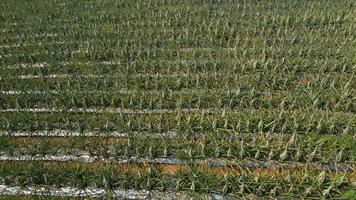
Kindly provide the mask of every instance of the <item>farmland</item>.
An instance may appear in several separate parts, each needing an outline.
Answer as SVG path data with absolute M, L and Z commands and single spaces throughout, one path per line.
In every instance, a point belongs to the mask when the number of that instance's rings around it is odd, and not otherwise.
M 42 1 L 14 1 L 0 2 L 0 199 L 60 199 L 93 198 L 154 199 L 356 199 L 356 1 L 350 0 L 283 1 L 211 0 L 98 0 L 82 1 L 64 0 Z

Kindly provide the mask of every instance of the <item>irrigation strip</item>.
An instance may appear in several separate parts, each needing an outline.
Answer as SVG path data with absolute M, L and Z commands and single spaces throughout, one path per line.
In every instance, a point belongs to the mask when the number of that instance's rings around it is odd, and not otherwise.
M 42 74 L 36 75 L 32 74 L 29 74 L 25 75 L 21 75 L 6 77 L 6 79 L 44 79 L 63 78 L 81 78 L 90 79 L 109 78 L 120 78 L 119 74 L 115 75 L 109 74 Z M 128 76 L 131 77 L 142 77 L 157 78 L 161 77 L 162 78 L 180 77 L 199 76 L 204 76 L 208 75 L 215 76 L 221 76 L 225 75 L 226 77 L 226 73 L 196 73 L 193 75 L 190 73 L 174 73 L 168 74 L 148 73 L 135 73 Z M 0 80 L 5 79 L 5 78 L 0 77 Z M 231 74 L 227 76 L 231 77 Z
M 0 136 L 11 137 L 74 137 L 92 137 L 115 138 L 140 138 L 163 139 L 174 139 L 185 138 L 188 136 L 198 139 L 202 138 L 205 133 L 199 132 L 179 132 L 174 130 L 162 132 L 136 131 L 129 132 L 111 131 L 80 131 L 72 130 L 57 129 L 53 130 L 49 130 L 27 131 L 0 131 Z M 264 133 L 256 135 L 257 133 L 242 134 L 229 133 L 224 137 L 234 140 L 239 140 L 249 138 L 259 138 L 261 137 L 266 140 L 271 139 L 282 141 L 286 141 L 290 140 L 293 135 L 288 133 L 268 134 Z M 304 137 L 304 135 L 298 135 L 298 137 Z
M 4 153 L 0 153 L 0 160 L 3 161 L 59 161 L 63 162 L 68 161 L 75 161 L 89 163 L 93 162 L 97 159 L 95 157 L 91 156 L 87 153 L 80 154 L 74 155 L 27 155 L 15 156 L 5 155 Z
M 103 94 L 132 94 L 136 93 L 145 94 L 160 94 L 163 92 L 175 94 L 189 94 L 207 92 L 207 93 L 218 92 L 224 92 L 227 94 L 236 93 L 240 92 L 238 90 L 234 89 L 226 89 L 222 90 L 212 89 L 190 89 L 188 90 L 145 90 L 147 91 L 139 90 L 114 90 L 110 91 L 104 90 L 90 90 L 86 91 L 80 90 L 30 90 L 23 91 L 19 90 L 6 90 L 0 91 L 0 94 L 7 95 L 20 95 L 25 94 L 34 95 L 55 94 L 68 93 L 89 94 L 94 94 L 98 93 Z M 256 94 L 266 95 L 269 92 L 265 91 L 256 91 Z
M 31 43 L 26 43 L 18 44 L 4 45 L 0 46 L 0 49 L 15 48 L 25 47 L 30 46 L 38 45 L 43 46 L 44 44 L 49 45 L 55 45 L 66 44 L 65 42 L 61 41 L 62 42 L 55 41 L 54 42 L 42 43 L 44 42 L 36 43 L 37 42 Z
M 8 65 L 0 67 L 0 69 L 14 69 L 31 68 L 44 68 L 49 67 L 52 65 L 49 63 L 45 62 L 41 62 L 39 63 L 23 63 L 12 65 Z M 61 62 L 60 65 L 64 65 L 62 66 L 73 64 L 87 65 L 94 64 L 91 62 Z M 103 61 L 96 64 L 108 65 L 112 65 L 121 64 L 120 62 L 108 61 Z
M 28 186 L 24 187 L 16 186 L 12 186 L 1 184 L 0 187 L 0 194 L 3 195 L 37 195 L 50 196 L 73 197 L 81 197 L 98 198 L 109 197 L 113 198 L 134 199 L 142 199 L 140 200 L 149 199 L 174 199 L 181 200 L 190 199 L 189 196 L 182 193 L 169 192 L 153 191 L 140 190 L 130 189 L 129 190 L 121 189 L 106 190 L 101 188 L 89 187 L 84 189 L 73 187 L 50 187 L 52 186 L 44 187 L 40 187 Z M 207 195 L 207 197 L 213 197 L 211 199 L 219 199 L 226 198 L 220 195 L 214 194 Z M 234 198 L 227 198 L 229 199 L 236 199 Z
M 160 133 L 140 132 L 130 132 L 132 133 L 124 132 L 119 132 L 115 131 L 109 132 L 83 132 L 79 131 L 59 130 L 53 130 L 49 131 L 43 130 L 45 131 L 33 131 L 35 132 L 27 131 L 18 131 L 12 132 L 4 131 L 0 131 L 0 136 L 22 137 L 116 137 L 121 138 L 119 137 L 125 138 L 133 136 L 142 136 L 152 138 L 178 138 L 179 136 L 178 132 L 174 131 L 169 131 Z
M 12 69 L 31 68 L 42 68 L 46 67 L 51 68 L 57 63 L 39 62 L 41 63 L 18 63 L 10 65 L 0 66 L 0 69 Z M 115 65 L 119 65 L 123 64 L 123 63 L 118 60 L 116 61 L 111 60 L 113 61 L 103 61 L 99 62 L 93 61 L 89 61 L 85 62 L 81 61 L 65 61 L 58 63 L 59 66 L 74 65 L 108 65 L 106 66 Z M 195 64 L 197 60 L 195 59 L 191 60 L 187 59 L 179 59 L 177 60 L 165 60 L 164 62 L 168 64 Z M 206 64 L 210 63 L 215 60 L 213 60 L 202 59 L 197 61 L 202 64 Z M 134 64 L 138 61 L 131 61 L 127 63 L 124 64 Z
M 72 108 L 68 109 L 52 108 L 22 108 L 16 109 L 18 108 L 11 108 L 13 109 L 8 109 L 0 110 L 0 113 L 19 112 L 45 113 L 59 112 L 80 113 L 111 113 L 116 114 L 114 113 L 133 114 L 152 114 L 171 113 L 175 113 L 179 112 L 186 113 L 196 113 L 200 112 L 209 113 L 218 113 L 229 112 L 229 110 L 219 109 L 197 109 L 199 108 L 193 109 L 195 108 L 189 109 L 175 109 L 177 110 L 171 109 L 136 109 L 114 108 Z

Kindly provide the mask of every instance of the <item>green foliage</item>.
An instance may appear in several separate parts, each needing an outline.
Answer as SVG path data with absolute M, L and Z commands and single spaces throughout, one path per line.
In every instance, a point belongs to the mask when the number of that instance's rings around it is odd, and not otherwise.
M 190 172 L 180 171 L 171 176 L 154 170 L 138 175 L 104 169 L 93 170 L 67 167 L 49 170 L 39 165 L 26 169 L 14 164 L 13 168 L 0 164 L 5 183 L 17 185 L 63 185 L 67 183 L 76 187 L 84 188 L 94 185 L 110 190 L 116 187 L 181 191 L 197 196 L 204 193 L 228 194 L 243 197 L 247 194 L 275 198 L 339 198 L 354 199 L 355 193 L 347 179 L 354 172 L 356 152 L 356 106 L 355 89 L 356 84 L 355 33 L 356 0 L 285 1 L 199 0 L 128 0 L 86 1 L 56 0 L 48 1 L 34 0 L 30 1 L 7 1 L 0 4 L 0 132 L 0 150 L 0 156 L 40 156 L 64 154 L 69 155 L 84 151 L 92 156 L 113 157 L 120 159 L 138 157 L 152 160 L 156 158 L 172 158 L 188 161 Z M 196 170 L 197 160 L 218 159 L 236 163 L 246 170 L 254 167 L 242 165 L 247 160 L 293 166 L 302 166 L 315 171 L 310 175 L 305 171 L 302 178 L 292 174 L 263 177 L 256 173 L 245 175 L 220 177 L 213 173 Z M 79 132 L 84 136 L 59 138 L 34 136 L 39 132 Z M 323 166 L 328 166 L 331 171 L 339 172 L 338 165 L 350 166 L 344 177 L 329 177 Z M 13 138 L 15 132 L 35 134 L 28 138 Z M 122 138 L 113 138 L 110 133 L 122 133 Z M 99 134 L 92 138 L 85 138 L 86 133 Z M 173 137 L 163 136 L 171 132 L 175 133 Z M 8 175 L 17 177 L 15 181 Z

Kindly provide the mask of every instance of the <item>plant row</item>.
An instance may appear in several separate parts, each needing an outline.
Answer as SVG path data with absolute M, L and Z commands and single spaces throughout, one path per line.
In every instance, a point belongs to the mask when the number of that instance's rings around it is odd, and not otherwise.
M 100 156 L 106 158 L 112 157 L 115 159 L 128 159 L 132 157 L 155 158 L 174 158 L 182 160 L 189 160 L 213 158 L 222 158 L 238 162 L 241 159 L 273 160 L 282 162 L 286 161 L 307 162 L 340 163 L 340 162 L 353 163 L 356 157 L 356 150 L 352 143 L 355 139 L 351 135 L 347 135 L 336 137 L 324 137 L 312 135 L 308 135 L 298 138 L 294 134 L 289 140 L 283 141 L 278 139 L 250 138 L 246 138 L 230 140 L 219 140 L 219 138 L 212 135 L 206 135 L 197 141 L 177 139 L 153 139 L 148 136 L 138 136 L 135 138 L 122 139 L 88 138 L 84 137 L 74 138 L 64 138 L 60 139 L 50 138 L 16 139 L 11 137 L 0 137 L 0 148 L 1 154 L 8 156 L 19 156 L 26 155 L 31 156 L 60 155 L 64 155 L 68 154 L 73 155 L 78 154 L 82 151 L 88 152 L 90 156 Z
M 139 109 L 207 109 L 211 108 L 218 109 L 276 109 L 297 110 L 310 108 L 340 112 L 349 112 L 354 113 L 356 109 L 355 99 L 351 95 L 345 96 L 336 91 L 326 91 L 318 95 L 313 93 L 307 94 L 303 91 L 282 91 L 270 92 L 249 91 L 247 88 L 239 91 L 228 91 L 203 89 L 199 90 L 187 90 L 171 91 L 167 90 L 139 91 L 131 90 L 117 91 L 113 90 L 97 91 L 93 90 L 89 91 L 61 90 L 47 91 L 8 91 L 0 95 L 0 101 L 2 104 L 0 108 L 4 110 L 13 108 L 17 109 L 30 108 L 95 108 L 116 108 Z M 16 94 L 9 94 L 9 92 L 13 92 Z
M 147 131 L 158 132 L 175 130 L 179 130 L 189 132 L 213 132 L 218 129 L 233 130 L 237 132 L 248 132 L 259 131 L 275 133 L 275 132 L 290 133 L 304 133 L 313 132 L 321 134 L 331 133 L 332 134 L 340 134 L 353 133 L 355 130 L 355 118 L 353 114 L 338 113 L 334 113 L 326 111 L 315 111 L 310 113 L 310 110 L 287 111 L 285 110 L 274 111 L 249 109 L 230 112 L 222 110 L 220 114 L 215 112 L 210 114 L 203 111 L 190 113 L 181 113 L 179 110 L 168 113 L 159 112 L 153 113 L 132 114 L 116 113 L 107 113 L 103 112 L 99 113 L 91 112 L 93 113 L 78 112 L 76 113 L 63 111 L 59 112 L 36 112 L 32 113 L 22 112 L 9 112 L 1 113 L 0 128 L 3 130 L 26 130 L 30 131 L 43 130 L 63 129 L 72 130 L 82 130 L 119 131 L 127 132 L 134 131 Z
M 193 89 L 212 89 L 239 90 L 243 89 L 256 90 L 271 90 L 275 91 L 284 90 L 301 90 L 306 89 L 307 92 L 316 93 L 323 91 L 335 91 L 346 96 L 354 92 L 351 86 L 355 85 L 355 79 L 353 74 L 345 74 L 335 75 L 334 77 L 326 75 L 323 77 L 314 76 L 306 73 L 295 75 L 272 74 L 260 72 L 253 75 L 247 74 L 224 75 L 223 73 L 213 73 L 192 74 L 181 75 L 177 74 L 173 75 L 145 74 L 138 74 L 126 72 L 109 75 L 92 74 L 84 75 L 67 75 L 54 75 L 35 76 L 31 78 L 31 76 L 3 77 L 0 86 L 2 90 L 43 90 L 47 89 L 54 90 L 64 90 L 68 89 L 77 90 L 104 90 L 117 89 L 121 90 L 125 89 L 134 90 L 170 90 Z
M 98 168 L 89 167 L 84 165 L 45 165 L 41 163 L 29 163 L 26 165 L 11 163 L 1 165 L 0 170 L 0 176 L 3 177 L 3 182 L 7 185 L 34 186 L 52 185 L 59 186 L 72 186 L 84 189 L 92 186 L 106 189 L 110 191 L 116 188 L 153 190 L 166 191 L 175 191 L 200 193 L 210 193 L 212 192 L 239 196 L 249 194 L 253 194 L 260 197 L 265 196 L 275 197 L 282 196 L 290 199 L 304 197 L 314 197 L 322 198 L 328 197 L 341 198 L 346 196 L 353 188 L 352 184 L 355 184 L 345 175 L 330 176 L 324 172 L 306 171 L 300 174 L 296 173 L 288 172 L 284 174 L 277 173 L 273 176 L 265 176 L 251 173 L 246 171 L 238 174 L 225 174 L 225 176 L 218 175 L 208 169 L 202 170 L 193 166 L 189 169 L 179 169 L 173 174 L 168 174 L 152 166 L 146 168 L 138 168 L 136 171 L 124 169 L 109 165 Z

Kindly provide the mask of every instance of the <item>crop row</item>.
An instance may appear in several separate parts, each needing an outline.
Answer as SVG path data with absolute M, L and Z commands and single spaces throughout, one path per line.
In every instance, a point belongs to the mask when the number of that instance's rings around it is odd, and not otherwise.
M 53 26 L 49 30 L 34 29 L 26 33 L 26 30 L 14 30 L 9 33 L 0 33 L 3 36 L 0 43 L 2 45 L 17 43 L 32 42 L 41 42 L 55 38 L 73 43 L 85 42 L 89 43 L 97 43 L 98 45 L 114 43 L 118 44 L 122 44 L 131 40 L 135 41 L 144 45 L 154 42 L 163 44 L 175 39 L 179 41 L 199 41 L 204 42 L 201 44 L 194 42 L 194 47 L 204 47 L 220 44 L 216 47 L 232 47 L 238 44 L 265 47 L 269 44 L 280 46 L 283 44 L 290 46 L 291 48 L 306 47 L 308 42 L 312 43 L 319 47 L 323 44 L 330 46 L 327 42 L 337 45 L 338 42 L 347 45 L 344 47 L 349 47 L 348 41 L 354 42 L 354 38 L 343 38 L 338 32 L 341 27 L 333 26 L 320 27 L 318 31 L 313 35 L 308 31 L 301 33 L 298 29 L 287 27 L 276 30 L 269 27 L 255 27 L 255 25 L 247 25 L 247 29 L 238 29 L 239 24 L 238 20 L 232 27 L 224 28 L 220 26 L 228 24 L 234 24 L 231 22 L 216 21 L 214 20 L 204 19 L 204 21 L 190 27 L 186 26 L 185 28 L 179 27 L 137 27 L 137 29 L 132 29 L 132 27 L 122 27 L 112 23 L 108 26 L 101 24 L 92 24 L 85 26 L 77 24 Z M 351 24 L 347 24 L 341 29 L 344 35 L 352 36 L 352 31 L 356 28 Z M 110 36 L 112 37 L 106 41 L 102 41 L 98 39 Z M 176 46 L 187 45 L 185 42 L 181 43 L 177 41 Z M 267 37 L 269 34 L 279 36 L 278 38 L 273 38 Z M 54 37 L 37 37 L 41 35 L 45 36 L 46 34 Z M 250 32 L 254 33 L 255 38 L 251 37 Z M 2 28 L 2 32 L 11 31 Z M 330 32 L 330 35 L 323 34 L 323 32 Z M 77 41 L 71 41 L 74 39 L 81 39 Z
M 239 109 L 265 109 L 272 108 L 276 109 L 297 110 L 311 108 L 333 111 L 355 112 L 356 107 L 355 102 L 351 95 L 347 96 L 341 94 L 335 91 L 326 91 L 322 94 L 316 96 L 316 94 L 308 94 L 304 91 L 294 91 L 264 92 L 240 90 L 240 92 L 231 90 L 228 92 L 219 90 L 199 89 L 193 90 L 181 90 L 177 91 L 159 90 L 146 91 L 128 90 L 119 91 L 115 90 L 109 91 L 98 91 L 94 90 L 90 91 L 79 91 L 71 90 L 59 91 L 55 90 L 45 91 L 1 91 L 0 100 L 2 109 L 20 109 L 43 108 L 47 109 L 56 108 L 61 108 L 70 109 L 74 108 L 103 109 L 107 108 L 108 110 L 116 108 L 127 109 L 192 109 Z
M 143 164 L 182 166 L 187 166 L 193 163 L 196 165 L 204 166 L 208 166 L 220 168 L 224 168 L 228 167 L 232 168 L 241 167 L 255 169 L 269 168 L 276 169 L 286 169 L 293 170 L 308 169 L 327 170 L 331 172 L 351 172 L 355 170 L 355 165 L 340 163 L 332 163 L 310 162 L 306 164 L 302 163 L 288 162 L 282 164 L 275 161 L 263 161 L 248 159 L 242 159 L 236 160 L 217 158 L 205 158 L 185 160 L 178 159 L 174 157 L 161 157 L 155 158 L 139 157 L 121 158 L 108 155 L 108 156 L 97 155 L 91 156 L 88 152 L 82 151 L 83 152 L 72 154 L 53 154 L 39 155 L 41 154 L 29 155 L 25 154 L 19 155 L 11 155 L 1 152 L 0 161 L 4 162 L 9 161 L 17 162 L 32 161 L 53 162 L 62 163 L 69 162 L 92 163 L 102 163 L 123 165 L 132 164 L 142 165 Z
M 239 174 L 225 174 L 225 176 L 218 175 L 207 169 L 203 171 L 199 168 L 179 169 L 173 174 L 168 174 L 154 167 L 142 168 L 137 171 L 121 169 L 108 165 L 97 169 L 83 165 L 76 166 L 50 165 L 46 165 L 38 163 L 29 163 L 26 165 L 8 163 L 1 166 L 0 171 L 0 176 L 4 178 L 3 182 L 7 185 L 32 186 L 52 185 L 61 186 L 70 186 L 82 189 L 89 187 L 97 187 L 112 190 L 116 188 L 123 188 L 152 190 L 156 189 L 161 190 L 203 193 L 208 193 L 213 192 L 239 196 L 249 194 L 253 194 L 259 196 L 268 196 L 272 197 L 283 196 L 290 199 L 302 197 L 326 197 L 335 196 L 340 198 L 346 195 L 347 192 L 352 191 L 352 184 L 355 184 L 345 175 L 332 176 L 324 172 L 319 173 L 314 171 L 298 173 L 289 172 L 283 175 L 278 173 L 274 176 L 266 176 L 253 174 L 249 172 L 243 172 Z
M 113 76 L 87 75 L 89 76 L 73 75 L 65 75 L 68 77 L 61 77 L 62 75 L 52 75 L 41 77 L 36 76 L 33 78 L 26 78 L 26 76 L 15 78 L 8 77 L 3 79 L 0 86 L 2 90 L 41 90 L 48 89 L 57 90 L 70 88 L 82 90 L 123 89 L 135 89 L 150 90 L 155 89 L 168 90 L 191 89 L 199 88 L 210 89 L 234 89 L 236 90 L 245 88 L 252 89 L 253 87 L 256 89 L 289 90 L 299 90 L 308 89 L 313 91 L 318 89 L 325 90 L 339 89 L 341 93 L 346 93 L 353 92 L 352 87 L 355 83 L 355 77 L 351 74 L 342 74 L 333 76 L 313 76 L 305 73 L 298 76 L 277 74 L 273 74 L 258 72 L 253 76 L 248 74 L 225 75 L 221 73 L 217 74 L 196 74 L 192 73 L 185 76 L 173 75 L 174 76 L 144 75 L 138 75 L 128 72 L 123 72 Z
M 353 40 L 330 39 L 311 35 L 307 39 L 296 35 L 292 37 L 289 36 L 283 39 L 268 39 L 263 37 L 251 38 L 246 38 L 242 36 L 234 37 L 231 40 L 229 45 L 223 45 L 225 41 L 221 38 L 212 37 L 209 39 L 180 36 L 173 37 L 166 32 L 167 36 L 161 36 L 157 33 L 151 33 L 155 36 L 144 35 L 135 37 L 131 35 L 130 37 L 116 33 L 104 33 L 96 35 L 92 33 L 74 33 L 63 35 L 52 33 L 41 33 L 29 35 L 19 35 L 13 38 L 2 38 L 2 43 L 4 47 L 15 44 L 28 44 L 13 49 L 9 48 L 3 48 L 2 53 L 5 58 L 22 54 L 34 52 L 38 54 L 42 54 L 55 51 L 59 47 L 45 44 L 50 43 L 56 44 L 55 41 L 62 41 L 58 44 L 61 48 L 62 52 L 71 51 L 80 49 L 84 52 L 95 50 L 98 54 L 106 51 L 107 55 L 116 56 L 120 58 L 124 53 L 144 56 L 144 58 L 148 56 L 152 57 L 158 54 L 166 57 L 170 55 L 172 51 L 179 56 L 187 56 L 185 52 L 190 48 L 190 53 L 195 53 L 192 55 L 202 56 L 201 54 L 204 49 L 206 54 L 227 53 L 231 57 L 245 55 L 257 57 L 257 56 L 274 57 L 290 55 L 292 53 L 298 53 L 302 56 L 306 56 L 319 55 L 320 57 L 340 55 L 340 52 L 346 51 L 347 52 L 351 50 L 348 45 L 352 44 Z M 30 42 L 37 43 L 41 43 L 42 45 L 29 46 Z M 306 43 L 316 43 L 313 48 L 307 46 Z M 101 40 L 108 37 L 119 38 L 115 39 Z M 229 49 L 231 52 L 222 51 Z M 331 48 L 325 49 L 325 45 Z M 264 55 L 258 55 L 263 51 Z M 333 43 L 339 46 L 332 46 Z M 286 50 L 286 46 L 291 47 Z M 341 48 L 339 42 L 343 45 Z M 217 50 L 212 50 L 217 47 Z
M 228 48 L 222 47 L 206 46 L 198 47 L 181 45 L 189 41 L 170 40 L 167 44 L 157 41 L 153 44 L 148 46 L 137 41 L 118 42 L 117 40 L 103 42 L 100 40 L 88 42 L 76 43 L 69 41 L 64 43 L 55 38 L 49 41 L 40 41 L 45 46 L 29 46 L 28 43 L 39 44 L 36 41 L 30 42 L 23 41 L 26 45 L 23 50 L 17 48 L 12 50 L 6 47 L 10 44 L 3 45 L 3 49 L 0 57 L 2 65 L 10 65 L 23 62 L 28 63 L 41 62 L 76 61 L 103 61 L 118 60 L 122 61 L 125 65 L 130 62 L 142 63 L 149 62 L 153 63 L 168 60 L 196 61 L 209 59 L 213 64 L 221 62 L 233 67 L 233 64 L 251 65 L 255 62 L 261 66 L 256 66 L 257 69 L 263 69 L 263 66 L 270 66 L 266 69 L 272 68 L 271 65 L 277 65 L 283 68 L 283 65 L 302 65 L 297 68 L 301 68 L 305 65 L 314 66 L 312 63 L 323 61 L 321 65 L 327 64 L 334 68 L 340 64 L 342 68 L 345 63 L 347 68 L 352 68 L 354 64 L 352 58 L 353 54 L 352 50 L 347 50 L 345 46 L 333 49 L 320 45 L 321 41 L 317 41 L 321 47 L 312 47 L 294 44 L 289 48 L 284 43 L 279 46 L 276 44 L 266 44 L 266 41 L 260 41 L 265 44 L 257 47 L 255 41 L 251 44 L 245 43 L 240 44 L 239 42 L 234 46 Z M 190 41 L 196 43 L 202 43 L 202 41 Z M 81 40 L 78 38 L 73 38 L 73 41 Z M 345 43 L 353 43 L 348 41 Z M 273 48 L 268 45 L 273 45 Z
M 104 61 L 119 60 L 124 64 L 135 61 L 144 65 L 148 62 L 155 63 L 167 60 L 194 62 L 205 60 L 210 60 L 214 67 L 214 63 L 222 63 L 233 68 L 236 64 L 251 66 L 244 68 L 251 69 L 277 70 L 276 65 L 284 69 L 286 64 L 296 67 L 298 69 L 302 69 L 307 66 L 312 67 L 318 67 L 314 63 L 319 61 L 321 66 L 319 66 L 320 70 L 327 71 L 323 67 L 326 63 L 331 65 L 329 71 L 335 71 L 345 66 L 348 72 L 353 68 L 355 63 L 352 60 L 353 52 L 343 52 L 343 48 L 331 50 L 324 47 L 314 48 L 283 49 L 286 46 L 273 48 L 257 47 L 251 47 L 247 46 L 241 49 L 234 49 L 218 48 L 214 51 L 209 48 L 184 48 L 178 47 L 174 50 L 171 49 L 157 50 L 157 47 L 151 47 L 150 50 L 144 50 L 148 47 L 141 47 L 135 44 L 137 49 L 130 50 L 117 44 L 108 45 L 104 43 L 102 44 L 85 44 L 81 45 L 69 44 L 57 44 L 49 46 L 45 49 L 35 50 L 30 49 L 24 52 L 16 50 L 18 53 L 2 53 L 1 58 L 1 66 L 13 65 L 17 63 L 55 62 L 84 61 Z M 339 62 L 334 62 L 336 58 Z M 53 43 L 52 40 L 47 43 Z
M 102 138 L 101 141 L 96 138 L 88 138 L 84 137 L 74 138 L 63 138 L 59 139 L 51 138 L 33 138 L 29 139 L 21 138 L 1 137 L 1 145 L 0 150 L 2 155 L 11 156 L 19 156 L 26 155 L 31 156 L 42 155 L 40 156 L 50 155 L 77 154 L 84 150 L 91 156 L 113 157 L 114 159 L 128 159 L 132 157 L 163 158 L 174 158 L 184 160 L 195 160 L 210 158 L 224 158 L 238 163 L 239 159 L 253 158 L 259 160 L 266 160 L 307 162 L 341 163 L 339 162 L 353 163 L 356 157 L 356 150 L 352 143 L 353 140 L 352 135 L 345 135 L 338 137 L 323 137 L 312 135 L 306 135 L 303 137 L 298 137 L 294 135 L 288 140 L 282 141 L 278 139 L 254 138 L 246 138 L 230 140 L 223 140 L 219 141 L 219 138 L 211 135 L 205 135 L 196 142 L 190 140 L 174 139 L 152 139 L 149 134 L 126 139 Z
M 269 59 L 265 60 L 256 58 L 234 59 L 230 59 L 226 58 L 222 59 L 209 58 L 205 59 L 173 59 L 169 60 L 159 59 L 153 59 L 141 61 L 137 60 L 131 62 L 127 62 L 118 60 L 114 61 L 105 61 L 99 62 L 74 60 L 68 61 L 63 60 L 59 61 L 54 60 L 50 61 L 38 62 L 33 63 L 19 62 L 13 65 L 4 65 L 0 67 L 0 71 L 3 77 L 29 74 L 36 75 L 59 74 L 78 74 L 82 72 L 85 74 L 107 74 L 112 72 L 115 74 L 126 72 L 144 74 L 162 74 L 166 75 L 171 74 L 217 73 L 240 73 L 263 72 L 271 74 L 286 73 L 292 75 L 296 75 L 300 73 L 305 73 L 307 69 L 309 73 L 317 76 L 318 73 L 333 74 L 336 72 L 341 72 L 349 74 L 353 73 L 354 65 L 352 61 L 345 57 L 341 59 L 330 58 L 326 59 L 315 58 L 312 60 L 304 60 L 290 56 L 289 58 L 273 59 Z
M 177 110 L 170 113 L 156 112 L 141 114 L 107 113 L 103 112 L 99 113 L 85 113 L 85 108 L 82 112 L 67 112 L 63 109 L 62 112 L 36 112 L 32 113 L 12 111 L 1 113 L 0 127 L 4 130 L 50 130 L 57 129 L 80 130 L 94 130 L 109 131 L 113 130 L 120 131 L 150 131 L 157 132 L 175 130 L 179 130 L 191 132 L 200 131 L 213 131 L 218 129 L 233 130 L 240 132 L 248 132 L 255 131 L 292 133 L 297 132 L 303 133 L 314 132 L 322 134 L 329 133 L 337 134 L 346 133 L 352 133 L 355 129 L 355 117 L 353 114 L 339 113 L 334 113 L 326 111 L 310 110 L 301 110 L 289 111 L 283 110 L 275 111 L 247 109 L 231 112 L 222 109 L 221 113 L 205 113 L 205 111 L 189 113 L 183 113 Z

